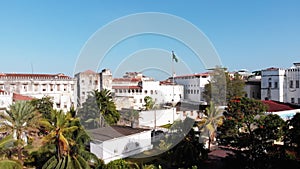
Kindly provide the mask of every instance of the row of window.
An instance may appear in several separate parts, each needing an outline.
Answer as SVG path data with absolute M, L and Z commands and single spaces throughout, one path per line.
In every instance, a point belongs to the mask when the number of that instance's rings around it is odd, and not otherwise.
M 93 83 L 93 82 L 90 78 L 89 83 L 91 86 L 93 84 L 94 85 L 98 85 L 98 80 L 94 80 L 94 84 Z M 80 82 L 84 84 L 86 82 L 84 80 L 80 80 L 82 81 Z
M 199 87 L 199 84 L 195 85 L 197 84 L 190 84 L 188 85 L 183 85 L 186 87 Z
M 68 91 L 68 85 L 66 84 L 55 84 L 57 85 L 52 84 L 46 85 L 48 84 L 41 84 L 43 85 L 38 84 L 30 85 L 24 84 L 20 86 L 18 86 L 14 84 L 10 84 L 9 88 L 13 90 L 16 90 L 17 88 L 21 89 L 21 91 L 25 92 L 29 91 L 33 91 L 37 92 L 41 90 L 42 91 Z M 74 91 L 74 85 L 72 84 L 70 88 L 71 91 Z M 0 89 L 4 89 L 5 88 L 4 85 L 0 85 Z
M 142 93 L 142 90 L 140 89 L 115 89 L 114 92 L 117 93 Z M 150 90 L 149 92 L 152 96 L 155 92 L 155 94 L 158 94 L 157 90 Z M 148 94 L 148 90 L 144 90 L 144 94 Z
M 199 90 L 195 90 L 185 89 L 185 94 L 200 94 L 200 91 Z

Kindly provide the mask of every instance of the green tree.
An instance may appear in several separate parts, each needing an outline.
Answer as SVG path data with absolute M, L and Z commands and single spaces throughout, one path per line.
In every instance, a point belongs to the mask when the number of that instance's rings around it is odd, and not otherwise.
M 79 110 L 78 115 L 83 123 L 83 124 L 89 128 L 92 128 L 103 127 L 108 124 L 109 125 L 116 124 L 120 118 L 120 115 L 116 108 L 115 104 L 112 99 L 111 92 L 105 89 L 100 91 L 98 90 L 94 90 L 92 94 L 88 97 L 87 101 L 83 105 L 83 107 Z
M 22 151 L 24 147 L 27 143 L 26 141 L 28 137 L 31 132 L 37 132 L 37 129 L 39 125 L 40 114 L 36 112 L 35 108 L 28 102 L 26 101 L 18 101 L 11 105 L 9 110 L 0 113 L 0 132 L 5 132 L 12 133 L 15 137 L 16 141 L 15 143 L 17 148 L 18 160 L 19 160 L 23 163 L 22 155 Z
M 43 166 L 43 168 L 62 168 L 60 169 L 69 168 L 90 168 L 91 163 L 93 163 L 92 166 L 98 166 L 100 162 L 97 157 L 93 154 L 86 151 L 84 147 L 89 140 L 89 137 L 80 124 L 79 118 L 74 117 L 71 112 L 64 113 L 60 111 L 53 111 L 52 114 L 51 121 L 43 121 L 43 125 L 49 130 L 49 134 L 43 138 L 47 144 L 54 144 L 56 148 L 56 154 L 50 158 Z
M 225 115 L 225 119 L 223 125 L 219 128 L 220 134 L 219 133 L 220 144 L 227 145 L 235 147 L 239 149 L 244 149 L 244 152 L 248 160 L 252 161 L 251 164 L 259 159 L 266 157 L 267 153 L 271 151 L 274 141 L 282 138 L 283 134 L 284 121 L 277 115 L 265 115 L 266 107 L 259 101 L 253 99 L 245 98 L 241 98 L 239 99 L 233 100 L 228 103 L 228 110 Z
M 23 168 L 21 162 L 13 159 L 10 159 L 9 156 L 10 152 L 13 147 L 15 141 L 14 140 L 12 134 L 5 137 L 0 140 L 0 168 L 11 169 L 21 169 Z
M 242 78 L 238 73 L 235 73 L 233 78 L 230 78 L 228 73 L 226 73 L 226 82 L 227 86 L 226 93 L 226 100 L 228 103 L 231 99 L 243 97 L 245 96 L 245 92 L 244 88 L 245 86 L 245 82 Z
M 152 98 L 153 97 L 147 96 L 145 96 L 144 100 L 145 104 L 146 105 L 144 105 L 146 110 L 150 110 L 153 109 L 155 103 Z
M 226 105 L 226 102 L 228 102 L 232 99 L 236 97 L 242 97 L 245 95 L 244 88 L 245 83 L 241 77 L 238 73 L 234 74 L 233 78 L 230 77 L 228 72 L 223 68 L 217 67 L 212 71 L 211 75 L 211 79 L 208 84 L 206 84 L 204 88 L 203 95 L 206 101 L 208 102 L 212 101 L 213 102 L 217 105 Z
M 139 115 L 139 111 L 135 110 L 130 110 L 132 111 L 125 112 L 124 115 L 124 120 L 129 121 L 131 123 L 131 127 L 134 127 L 136 124 L 138 127 L 138 121 L 140 117 Z
M 207 107 L 205 112 L 206 116 L 204 116 L 198 124 L 200 130 L 202 134 L 202 136 L 206 135 L 207 132 L 208 134 L 209 141 L 208 148 L 210 150 L 211 141 L 215 138 L 215 134 L 218 126 L 220 126 L 222 123 L 224 118 L 222 110 L 217 108 L 216 107 L 213 102 L 210 102 L 210 106 L 208 107 Z
M 37 109 L 37 111 L 41 113 L 44 119 L 45 118 L 50 119 L 51 117 L 51 113 L 53 109 L 53 104 L 54 104 L 51 97 L 47 96 L 45 96 L 40 99 L 35 99 L 31 100 L 31 104 Z
M 286 135 L 287 139 L 286 141 L 290 146 L 294 144 L 297 148 L 296 149 L 299 154 L 300 152 L 300 113 L 296 113 L 293 117 L 292 119 L 288 120 L 287 125 L 289 128 L 287 129 L 287 133 Z

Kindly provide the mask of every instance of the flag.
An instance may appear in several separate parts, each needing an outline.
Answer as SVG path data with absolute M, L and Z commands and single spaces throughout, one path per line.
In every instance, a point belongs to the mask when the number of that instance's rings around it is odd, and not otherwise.
M 178 60 L 173 51 L 172 52 L 172 59 L 176 62 L 178 62 Z

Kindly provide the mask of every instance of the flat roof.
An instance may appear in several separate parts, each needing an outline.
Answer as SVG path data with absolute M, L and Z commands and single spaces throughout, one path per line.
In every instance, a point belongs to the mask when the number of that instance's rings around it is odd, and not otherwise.
M 130 135 L 146 131 L 148 131 L 151 129 L 133 128 L 132 128 L 128 126 L 109 126 L 107 127 L 99 128 L 86 131 L 91 135 L 92 140 L 97 141 L 103 141 L 101 142 L 108 140 L 121 137 Z

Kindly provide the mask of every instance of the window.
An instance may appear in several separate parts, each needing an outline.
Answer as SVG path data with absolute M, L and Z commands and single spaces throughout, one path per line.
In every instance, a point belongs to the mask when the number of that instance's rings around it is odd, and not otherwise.
M 37 85 L 39 84 L 34 84 L 34 91 L 38 91 L 39 86 Z
M 153 90 L 152 91 L 151 89 L 150 94 L 153 95 Z
M 269 82 L 268 87 L 271 88 L 272 86 L 272 82 Z
M 291 103 L 294 103 L 295 101 L 295 99 L 293 98 L 291 98 Z
M 290 88 L 293 88 L 293 82 L 294 81 L 290 80 Z
M 43 84 L 42 87 L 42 91 L 46 91 L 46 89 L 47 85 L 45 84 Z
M 60 108 L 60 103 L 56 103 L 56 107 L 59 108 Z
M 50 84 L 50 91 L 51 91 L 55 90 L 53 88 L 53 84 Z
M 81 83 L 84 83 L 84 80 L 81 80 Z
M 64 91 L 67 91 L 67 84 L 64 84 Z
M 274 88 L 278 88 L 278 82 L 274 82 Z
M 298 104 L 300 104 L 300 98 L 298 98 Z
M 98 85 L 98 80 L 95 80 L 94 83 L 96 85 Z
M 147 90 L 145 90 L 144 93 L 147 94 Z
M 299 88 L 299 80 L 296 80 L 296 88 Z
M 140 103 L 142 103 L 142 99 L 140 99 Z
M 60 84 L 57 84 L 57 91 L 60 91 Z

